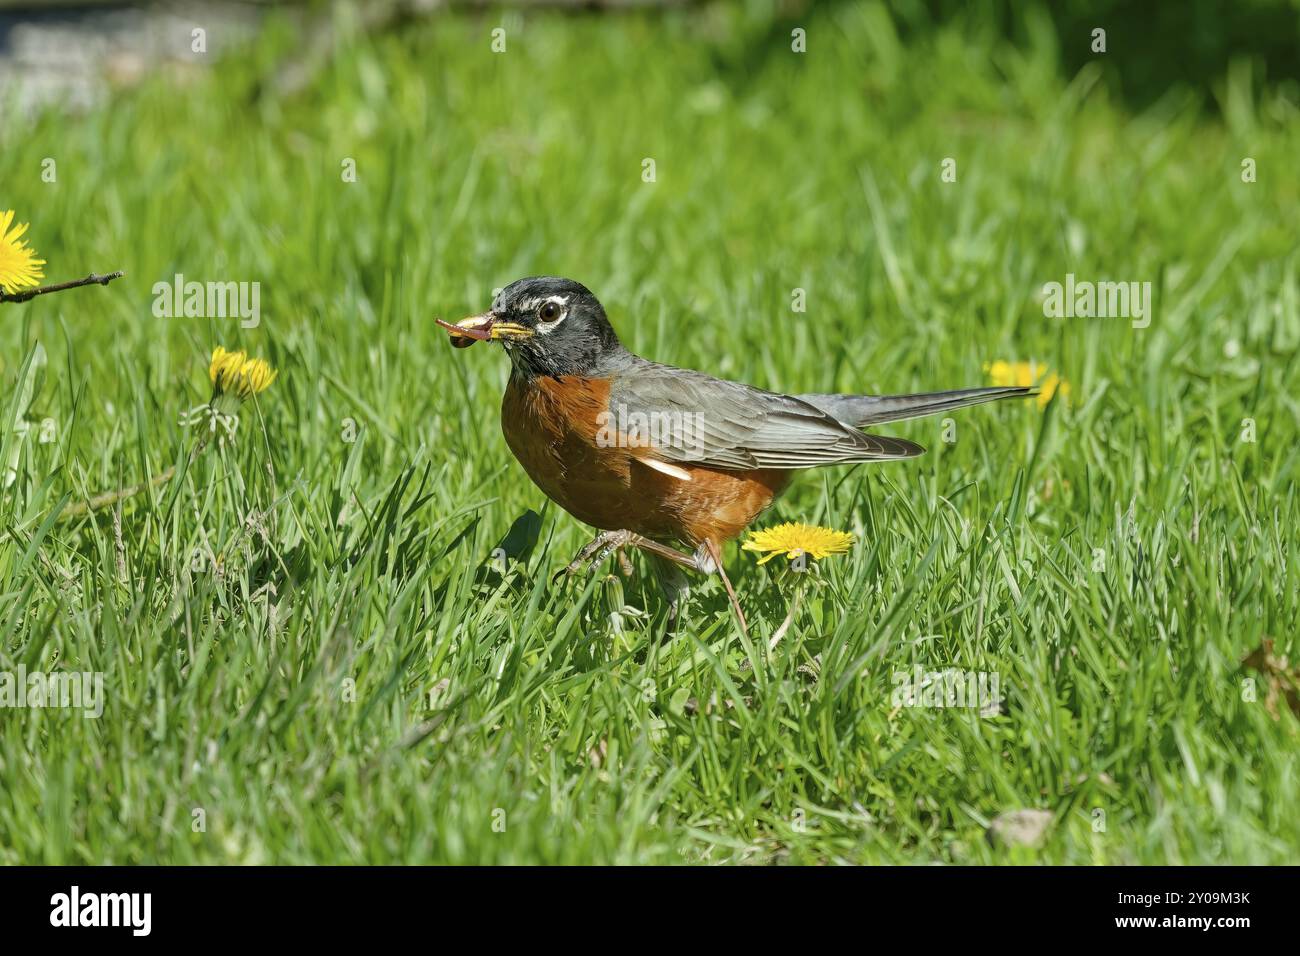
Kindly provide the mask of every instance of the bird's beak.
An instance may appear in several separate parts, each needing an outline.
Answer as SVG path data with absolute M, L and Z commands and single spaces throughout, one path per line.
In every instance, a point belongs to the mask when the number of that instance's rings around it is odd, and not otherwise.
M 436 319 L 437 324 L 448 330 L 454 346 L 460 348 L 468 347 L 478 340 L 518 340 L 532 337 L 535 334 L 533 330 L 519 324 L 500 321 L 494 313 L 489 312 L 466 318 L 453 325 L 440 319 Z
M 453 347 L 464 348 L 479 340 L 486 340 L 491 338 L 491 330 L 494 320 L 493 314 L 489 312 L 477 316 L 473 316 L 462 320 L 454 325 L 441 319 L 435 319 L 436 323 L 448 330 Z

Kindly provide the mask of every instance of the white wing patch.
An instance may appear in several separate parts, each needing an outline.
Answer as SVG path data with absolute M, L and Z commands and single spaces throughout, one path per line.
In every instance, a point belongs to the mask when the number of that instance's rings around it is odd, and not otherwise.
M 638 458 L 637 460 L 651 468 L 664 474 L 685 481 L 692 481 L 692 476 L 686 470 L 675 465 L 650 458 Z

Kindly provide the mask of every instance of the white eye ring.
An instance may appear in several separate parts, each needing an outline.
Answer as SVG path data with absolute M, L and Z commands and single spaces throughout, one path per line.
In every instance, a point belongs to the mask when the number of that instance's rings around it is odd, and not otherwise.
M 559 297 L 547 299 L 537 307 L 537 331 L 541 334 L 545 334 L 553 330 L 568 317 L 567 300 Z

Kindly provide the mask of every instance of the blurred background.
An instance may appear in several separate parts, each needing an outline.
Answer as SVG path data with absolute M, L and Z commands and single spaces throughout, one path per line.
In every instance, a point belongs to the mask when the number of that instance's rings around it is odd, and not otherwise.
M 1058 0 L 1052 3 L 1022 3 L 1011 0 L 892 0 L 882 4 L 903 43 L 953 21 L 1019 43 L 1051 43 L 1063 74 L 1072 75 L 1095 58 L 1088 43 L 1078 42 L 1100 26 L 1116 35 L 1102 80 L 1132 105 L 1144 106 L 1178 86 L 1195 91 L 1209 108 L 1221 107 L 1222 83 L 1229 67 L 1248 71 L 1254 84 L 1295 84 L 1300 78 L 1300 4 L 1295 0 L 1190 0 L 1178 3 L 1144 3 L 1131 0 Z M 192 63 L 201 61 L 185 48 L 190 24 L 202 20 L 213 32 L 213 51 L 254 34 L 272 9 L 301 25 L 318 27 L 331 3 L 220 0 L 204 3 L 187 2 L 123 3 L 112 0 L 0 0 L 0 80 L 12 83 L 22 75 L 21 106 L 52 102 L 84 104 L 93 100 L 107 84 L 132 82 L 169 60 Z M 852 4 L 852 0 L 755 0 L 733 4 L 710 4 L 697 0 L 521 0 L 515 3 L 490 3 L 485 0 L 371 0 L 356 4 L 356 19 L 372 30 L 399 29 L 420 18 L 499 10 L 555 10 L 577 15 L 617 15 L 632 10 L 670 10 L 690 7 L 733 6 L 737 14 L 733 42 L 718 45 L 719 63 L 740 74 L 788 47 L 789 31 L 819 13 Z

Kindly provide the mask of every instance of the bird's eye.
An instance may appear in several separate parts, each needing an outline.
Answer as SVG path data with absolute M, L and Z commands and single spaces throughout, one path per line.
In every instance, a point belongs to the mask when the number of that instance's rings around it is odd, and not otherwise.
M 546 322 L 554 322 L 560 317 L 561 313 L 560 307 L 557 303 L 551 302 L 545 302 L 539 309 L 538 314 L 541 321 Z

